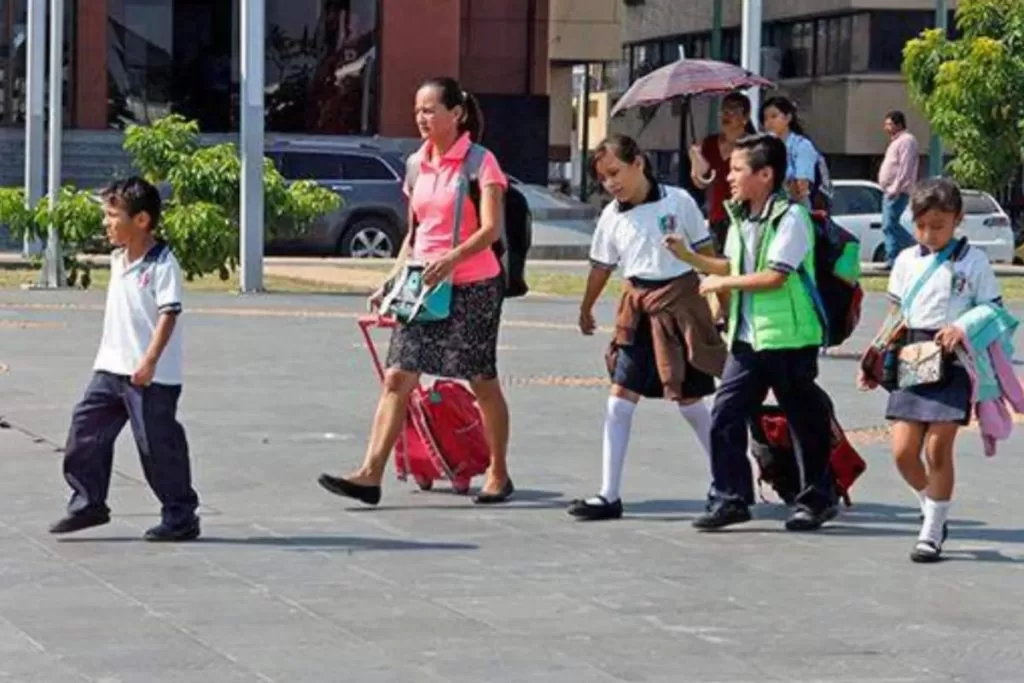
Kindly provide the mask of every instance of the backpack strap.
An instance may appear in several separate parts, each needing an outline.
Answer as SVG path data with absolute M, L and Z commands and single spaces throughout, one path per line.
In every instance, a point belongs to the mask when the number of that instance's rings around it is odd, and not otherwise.
M 477 215 L 479 223 L 481 215 L 481 203 L 482 189 L 479 183 L 479 175 L 488 150 L 484 146 L 473 143 L 467 153 L 462 165 L 463 176 L 468 180 L 468 193 Z M 509 276 L 508 245 L 506 231 L 504 206 L 498 213 L 500 252 L 499 261 L 506 284 Z
M 906 295 L 901 299 L 901 313 L 904 318 L 908 317 L 912 303 L 923 287 L 935 272 L 946 262 L 951 259 L 956 251 L 966 245 L 968 238 L 962 238 L 958 240 L 952 240 L 938 253 L 933 261 L 925 271 L 914 283 Z

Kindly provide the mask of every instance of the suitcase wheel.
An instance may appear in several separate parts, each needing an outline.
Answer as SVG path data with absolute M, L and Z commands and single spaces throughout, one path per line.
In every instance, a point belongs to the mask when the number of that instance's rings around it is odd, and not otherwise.
M 471 481 L 470 479 L 465 479 L 457 478 L 452 483 L 452 489 L 454 493 L 461 495 L 465 495 L 469 493 Z
M 433 487 L 433 480 L 424 478 L 416 478 L 416 482 L 418 486 L 421 491 L 430 491 Z

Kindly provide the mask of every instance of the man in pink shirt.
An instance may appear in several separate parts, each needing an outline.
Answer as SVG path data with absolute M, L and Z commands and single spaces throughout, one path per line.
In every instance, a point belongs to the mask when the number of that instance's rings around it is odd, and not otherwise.
M 878 181 L 884 193 L 882 209 L 882 226 L 885 243 L 887 269 L 891 269 L 898 254 L 905 248 L 914 244 L 914 238 L 900 224 L 900 218 L 908 205 L 910 192 L 918 178 L 919 149 L 917 140 L 907 129 L 906 118 L 903 112 L 894 109 L 888 113 L 885 119 L 884 130 L 890 139 L 879 174 Z

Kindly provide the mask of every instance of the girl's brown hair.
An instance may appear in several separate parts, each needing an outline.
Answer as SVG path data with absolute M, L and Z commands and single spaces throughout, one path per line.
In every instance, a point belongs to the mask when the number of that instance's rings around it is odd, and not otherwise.
M 654 185 L 658 185 L 658 180 L 654 173 L 653 168 L 648 157 L 643 152 L 634 138 L 620 134 L 614 134 L 607 137 L 598 144 L 591 154 L 590 171 L 593 178 L 598 180 L 597 163 L 607 154 L 612 154 L 619 160 L 627 164 L 633 164 L 638 157 L 643 159 L 643 171 L 647 180 Z

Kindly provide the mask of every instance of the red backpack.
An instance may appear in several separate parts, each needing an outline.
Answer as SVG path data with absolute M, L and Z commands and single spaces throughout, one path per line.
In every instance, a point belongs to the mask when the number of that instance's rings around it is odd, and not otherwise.
M 460 382 L 449 380 L 436 380 L 431 386 L 417 386 L 410 398 L 408 418 L 396 450 L 396 471 L 401 480 L 410 474 L 422 490 L 429 490 L 436 479 L 448 479 L 457 493 L 466 493 L 473 477 L 484 473 L 489 465 L 490 450 L 486 441 L 481 415 L 474 394 Z
M 800 471 L 787 417 L 779 407 L 772 405 L 764 405 L 748 420 L 752 439 L 751 452 L 760 470 L 758 484 L 768 483 L 786 504 L 793 504 L 802 489 Z M 847 507 L 851 506 L 849 492 L 855 482 L 866 470 L 866 463 L 849 442 L 843 430 L 832 412 L 831 421 L 832 427 L 830 461 L 837 491 Z

